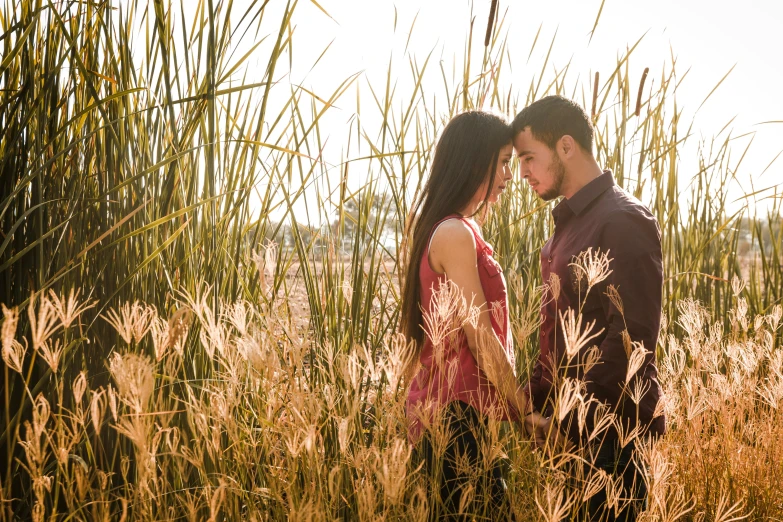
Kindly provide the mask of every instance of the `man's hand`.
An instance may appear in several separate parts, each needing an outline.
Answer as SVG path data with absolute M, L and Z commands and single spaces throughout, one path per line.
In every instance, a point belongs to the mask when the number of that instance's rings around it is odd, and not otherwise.
M 523 425 L 526 433 L 528 436 L 532 436 L 537 447 L 542 448 L 546 442 L 546 434 L 550 427 L 550 420 L 543 417 L 539 412 L 534 412 L 527 415 L 524 419 Z
M 535 412 L 526 416 L 524 420 L 524 426 L 527 434 L 533 436 L 536 446 L 540 449 L 548 448 L 560 451 L 567 451 L 572 447 L 572 443 L 568 438 L 552 421 L 551 417 L 546 418 Z

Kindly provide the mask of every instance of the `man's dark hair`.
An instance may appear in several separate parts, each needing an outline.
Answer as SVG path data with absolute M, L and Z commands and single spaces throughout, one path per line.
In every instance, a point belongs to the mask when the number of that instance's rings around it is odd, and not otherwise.
M 514 136 L 523 131 L 526 127 L 530 127 L 532 136 L 537 140 L 546 144 L 550 149 L 554 149 L 557 142 L 563 135 L 569 135 L 580 145 L 583 150 L 592 155 L 593 139 L 593 126 L 587 114 L 580 106 L 570 99 L 557 95 L 551 95 L 536 101 L 522 110 L 515 118 L 512 124 Z

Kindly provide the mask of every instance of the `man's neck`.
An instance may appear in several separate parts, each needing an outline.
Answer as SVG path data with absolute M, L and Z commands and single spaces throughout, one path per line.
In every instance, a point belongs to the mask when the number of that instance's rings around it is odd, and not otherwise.
M 603 171 L 593 157 L 590 157 L 572 167 L 567 173 L 566 178 L 562 186 L 561 195 L 567 199 L 569 199 L 579 192 L 582 188 L 601 175 Z

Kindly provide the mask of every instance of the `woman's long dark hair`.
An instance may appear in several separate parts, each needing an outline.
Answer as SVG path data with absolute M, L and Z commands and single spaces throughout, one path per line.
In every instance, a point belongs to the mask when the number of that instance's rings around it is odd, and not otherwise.
M 439 221 L 452 214 L 459 213 L 470 201 L 489 176 L 489 184 L 481 208 L 485 208 L 495 179 L 500 150 L 513 141 L 510 125 L 501 117 L 485 111 L 468 111 L 455 116 L 445 127 L 437 143 L 429 177 L 420 196 L 411 209 L 406 226 L 406 262 L 401 309 L 401 328 L 408 341 L 415 340 L 417 352 L 422 345 L 424 337 L 419 276 L 420 266 L 432 228 Z

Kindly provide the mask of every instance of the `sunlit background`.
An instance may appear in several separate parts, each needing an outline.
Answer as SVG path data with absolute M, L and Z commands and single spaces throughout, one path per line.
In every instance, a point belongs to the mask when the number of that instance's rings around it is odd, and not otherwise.
M 783 161 L 778 157 L 783 147 L 783 97 L 779 96 L 783 78 L 780 37 L 783 32 L 783 1 L 753 0 L 742 3 L 704 0 L 647 2 L 639 0 L 567 0 L 558 2 L 500 1 L 496 33 L 508 37 L 504 81 L 523 106 L 531 82 L 537 82 L 543 68 L 545 85 L 567 66 L 565 85 L 577 100 L 589 106 L 593 75 L 598 72 L 603 82 L 615 69 L 618 57 L 630 47 L 629 76 L 640 80 L 645 66 L 650 68 L 646 89 L 655 86 L 665 65 L 674 62 L 680 81 L 676 100 L 683 128 L 693 127 L 681 159 L 681 173 L 698 170 L 696 153 L 700 139 L 707 142 L 723 130 L 722 138 L 731 136 L 736 179 L 729 191 L 734 205 L 743 205 L 748 194 L 765 208 L 765 189 L 783 181 Z M 471 57 L 480 64 L 491 1 L 446 0 L 381 2 L 353 0 L 301 2 L 293 17 L 295 41 L 289 70 L 280 74 L 279 81 L 303 87 L 324 99 L 347 78 L 358 73 L 362 87 L 361 104 L 366 107 L 374 103 L 365 85 L 385 85 L 387 73 L 399 92 L 412 92 L 410 60 L 422 64 L 430 56 L 421 90 L 435 99 L 443 94 L 444 75 L 458 74 L 467 46 L 471 23 L 475 34 Z M 323 157 L 334 166 L 340 162 L 340 146 L 347 138 L 348 124 L 357 112 L 357 97 L 351 89 L 325 116 L 321 129 L 328 144 Z M 247 37 L 235 54 L 241 55 L 257 42 Z M 264 74 L 265 55 L 258 47 L 258 77 Z M 246 83 L 254 81 L 252 66 L 248 76 L 236 78 Z M 234 2 L 237 13 L 244 10 L 244 2 Z M 373 111 L 364 111 L 362 118 L 372 118 Z M 369 119 L 364 127 L 373 128 Z

